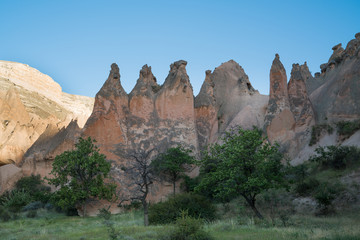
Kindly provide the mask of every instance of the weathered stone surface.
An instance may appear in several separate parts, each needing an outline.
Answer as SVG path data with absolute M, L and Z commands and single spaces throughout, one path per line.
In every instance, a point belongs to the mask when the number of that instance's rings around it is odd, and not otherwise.
M 313 105 L 317 121 L 321 123 L 326 122 L 335 122 L 341 120 L 348 120 L 360 118 L 360 99 L 359 95 L 360 89 L 359 81 L 360 77 L 360 58 L 359 54 L 360 50 L 360 39 L 353 39 L 348 44 L 343 54 L 344 56 L 339 63 L 332 68 L 328 67 L 324 73 L 315 81 L 321 83 L 316 89 L 312 91 L 309 97 Z M 309 85 L 313 84 L 314 80 L 310 80 L 305 84 Z
M 340 43 L 338 44 L 331 49 L 334 51 L 330 58 L 328 62 L 330 66 L 332 64 L 336 64 L 340 63 L 343 57 L 344 53 L 344 49 L 342 48 L 342 44 Z
M 27 151 L 24 155 L 23 159 L 19 165 L 22 168 L 24 175 L 39 174 L 42 176 L 48 176 L 52 168 L 52 164 L 55 157 L 65 151 L 73 149 L 76 142 L 81 133 L 81 130 L 78 125 L 76 120 L 71 122 L 68 126 L 63 128 L 59 131 L 56 126 L 51 125 L 50 124 L 37 140 Z
M 127 138 L 126 134 L 127 130 L 126 125 L 126 117 L 129 111 L 128 106 L 128 96 L 127 94 L 121 85 L 120 80 L 120 75 L 118 66 L 116 64 L 112 64 L 109 76 L 95 98 L 95 102 L 93 112 L 84 127 L 84 136 L 90 136 L 96 139 L 101 150 L 109 159 L 118 159 L 116 152 L 117 149 L 127 145 Z
M 260 94 L 252 86 L 246 74 L 241 66 L 232 59 L 216 68 L 213 72 L 207 70 L 205 80 L 199 94 L 195 99 L 195 105 L 197 128 L 200 146 L 203 147 L 208 144 L 215 142 L 222 133 L 230 127 L 237 125 L 247 128 L 252 128 L 252 126 L 263 127 L 265 108 L 269 97 Z M 242 111 L 242 114 L 246 112 L 247 116 L 238 116 Z
M 205 73 L 205 79 L 203 84 L 199 93 L 196 97 L 194 101 L 195 107 L 195 112 L 196 126 L 199 144 L 201 148 L 206 146 L 207 144 L 215 142 L 218 134 L 218 130 L 219 124 L 217 115 L 218 109 L 216 106 L 216 99 L 214 94 L 214 90 L 215 84 L 212 78 L 211 71 L 207 70 Z
M 9 190 L 14 187 L 14 184 L 23 176 L 22 169 L 18 167 L 13 164 L 6 164 L 8 165 L 1 166 L 0 169 L 0 194 L 4 193 L 5 191 Z
M 2 61 L 0 59 L 0 75 L 1 77 L 9 80 L 13 83 L 17 85 L 21 86 L 29 91 L 38 93 L 56 102 L 61 98 L 62 90 L 59 84 L 55 82 L 52 78 L 29 66 L 24 64 L 14 62 Z
M 282 150 L 286 152 L 289 148 L 289 141 L 294 138 L 295 134 L 294 135 L 295 121 L 294 116 L 291 111 L 290 106 L 288 95 L 287 84 L 287 80 L 285 68 L 281 62 L 278 53 L 273 61 L 270 72 L 270 93 L 268 105 L 265 117 L 264 131 L 265 130 L 269 139 L 271 143 L 277 142 L 282 145 Z
M 127 179 L 124 179 L 124 175 L 122 171 L 122 166 L 127 166 L 132 159 L 127 153 L 137 151 L 141 148 L 146 150 L 150 150 L 154 148 L 159 152 L 164 151 L 166 148 L 180 144 L 188 148 L 193 149 L 195 154 L 198 152 L 198 144 L 195 123 L 194 101 L 192 88 L 185 67 L 187 63 L 184 61 L 178 61 L 170 65 L 170 72 L 164 83 L 161 87 L 156 83 L 156 79 L 151 72 L 151 68 L 146 65 L 141 69 L 137 83 L 131 93 L 128 96 L 121 86 L 118 66 L 113 63 L 109 77 L 99 92 L 96 96 L 94 110 L 84 127 L 83 131 L 83 135 L 95 138 L 100 149 L 113 164 L 113 175 L 119 184 L 126 186 Z M 152 188 L 149 200 L 159 200 L 163 195 L 158 193 L 164 193 L 170 190 L 172 186 L 164 186 L 160 184 L 155 184 Z
M 299 151 L 300 151 L 309 144 L 311 137 L 311 128 L 315 123 L 315 115 L 313 109 L 312 104 L 307 93 L 306 84 L 307 80 L 312 79 L 312 77 L 308 68 L 306 62 L 302 65 L 294 64 L 291 72 L 291 76 L 288 85 L 288 92 L 290 105 L 290 109 L 293 114 L 295 122 L 294 130 L 295 136 L 290 143 L 289 154 L 291 157 L 296 156 Z
M 82 127 L 93 109 L 93 99 L 88 97 L 79 96 L 63 93 L 60 86 L 48 76 L 39 72 L 39 71 L 24 64 L 10 62 L 4 61 L 0 61 L 0 123 L 0 129 L 2 133 L 0 136 L 0 165 L 11 163 L 19 164 L 24 154 L 38 138 L 50 125 L 55 126 L 58 132 L 62 127 L 67 126 L 71 120 L 76 119 Z
M 293 113 L 296 124 L 295 128 L 299 131 L 303 131 L 315 122 L 313 108 L 307 93 L 306 85 L 306 81 L 312 77 L 305 61 L 304 65 L 294 64 L 291 72 L 291 76 L 288 85 L 288 92 L 291 112 Z

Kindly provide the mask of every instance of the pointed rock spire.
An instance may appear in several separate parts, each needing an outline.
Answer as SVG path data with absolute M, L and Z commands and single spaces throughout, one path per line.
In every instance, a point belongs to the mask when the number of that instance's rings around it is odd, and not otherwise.
M 272 63 L 272 65 L 270 71 L 270 99 L 275 99 L 273 98 L 279 99 L 283 99 L 283 103 L 288 103 L 287 96 L 288 96 L 287 89 L 287 78 L 285 69 L 283 65 L 280 60 L 279 54 L 275 54 L 275 58 Z
M 214 86 L 215 86 L 213 81 L 212 79 L 211 70 L 207 70 L 205 73 L 205 79 L 200 90 L 199 94 L 196 96 L 195 101 L 195 108 L 197 108 L 203 106 L 211 106 L 209 105 L 215 106 Z
M 265 117 L 264 129 L 266 132 L 270 141 L 272 142 L 278 142 L 281 144 L 286 144 L 287 141 L 293 138 L 293 130 L 295 122 L 294 117 L 290 109 L 287 87 L 287 80 L 285 68 L 281 62 L 278 54 L 276 54 L 271 67 L 270 72 L 270 93 L 268 105 Z
M 160 88 L 160 87 L 157 83 L 156 79 L 153 74 L 151 70 L 151 67 L 146 64 L 145 64 L 140 71 L 139 76 L 139 78 L 135 86 L 129 95 L 130 99 L 131 98 L 136 95 L 145 95 L 149 97 L 152 97 Z
M 294 116 L 296 123 L 296 127 L 304 126 L 306 127 L 313 123 L 314 123 L 314 112 L 309 97 L 307 93 L 306 84 L 307 79 L 312 77 L 307 65 L 306 62 L 303 65 L 293 64 L 291 74 L 290 80 L 288 86 L 288 92 L 289 96 L 290 108 Z
M 98 97 L 98 95 L 100 96 L 107 97 L 112 95 L 114 96 L 127 95 L 120 82 L 120 76 L 118 64 L 114 63 L 111 66 L 111 68 L 108 79 L 105 82 L 100 90 L 97 94 Z

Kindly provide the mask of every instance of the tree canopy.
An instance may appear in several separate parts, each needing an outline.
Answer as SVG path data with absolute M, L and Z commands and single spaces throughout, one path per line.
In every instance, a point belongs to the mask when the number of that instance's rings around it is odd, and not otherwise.
M 283 185 L 283 166 L 281 162 L 282 156 L 279 152 L 276 146 L 272 146 L 263 138 L 259 129 L 245 130 L 239 128 L 226 132 L 220 144 L 211 145 L 208 150 L 204 154 L 200 171 L 201 177 L 200 183 L 195 190 L 208 193 L 215 198 L 224 201 L 228 201 L 239 196 L 243 197 L 258 217 L 262 219 L 262 216 L 255 206 L 256 196 L 263 191 L 270 188 L 276 188 Z
M 96 141 L 88 137 L 87 139 L 79 138 L 78 142 L 75 145 L 76 149 L 71 151 L 66 151 L 56 157 L 53 163 L 53 168 L 51 172 L 52 177 L 54 178 L 48 179 L 49 183 L 59 188 L 55 193 L 55 200 L 59 206 L 65 209 L 71 207 L 82 206 L 83 210 L 83 215 L 86 216 L 86 203 L 94 198 L 111 200 L 115 193 L 116 185 L 111 183 L 106 183 L 104 180 L 109 177 L 109 173 L 112 165 L 106 161 L 105 155 L 99 153 L 98 147 L 94 143 Z
M 176 182 L 183 176 L 186 171 L 186 165 L 189 165 L 195 163 L 194 157 L 190 155 L 191 151 L 180 146 L 177 147 L 169 148 L 166 152 L 161 154 L 156 158 L 151 163 L 153 170 L 157 176 L 164 180 L 173 183 L 173 193 L 175 196 L 176 188 Z

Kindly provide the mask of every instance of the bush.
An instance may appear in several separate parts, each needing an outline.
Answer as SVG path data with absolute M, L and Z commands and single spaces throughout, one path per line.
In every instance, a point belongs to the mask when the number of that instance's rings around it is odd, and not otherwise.
M 316 191 L 314 196 L 320 208 L 320 210 L 319 214 L 321 215 L 325 215 L 331 212 L 332 212 L 333 209 L 331 209 L 333 200 L 335 199 L 337 195 L 339 195 L 342 190 L 342 185 L 339 183 L 333 183 L 325 182 L 320 185 L 319 186 Z
M 284 189 L 269 189 L 261 194 L 258 199 L 259 203 L 258 203 L 263 211 L 269 216 L 274 226 L 278 218 L 281 222 L 285 228 L 287 224 L 292 214 L 293 215 L 295 211 L 292 201 L 292 197 L 290 193 Z
M 320 125 L 316 125 L 312 126 L 311 137 L 310 141 L 309 146 L 311 146 L 317 143 L 322 133 L 327 132 L 328 134 L 332 134 L 333 130 L 333 129 L 330 125 L 326 124 L 318 124 Z
M 24 177 L 19 180 L 18 181 L 15 185 L 15 189 L 18 190 L 22 190 L 30 194 L 33 200 L 36 201 L 40 201 L 44 203 L 47 203 L 50 199 L 51 195 L 50 190 L 51 190 L 49 186 L 47 186 L 43 185 L 43 181 L 40 176 L 41 175 L 33 175 L 25 177 Z
M 315 150 L 317 154 L 317 155 L 311 157 L 309 161 L 315 162 L 324 168 L 342 169 L 346 168 L 349 164 L 356 162 L 360 160 L 360 149 L 354 146 L 329 146 L 325 147 L 320 147 Z
M 17 212 L 21 210 L 21 209 L 32 201 L 32 199 L 31 195 L 23 190 L 14 190 L 8 194 L 7 195 L 3 200 L 3 206 L 13 212 Z
M 42 185 L 43 182 L 40 175 L 32 175 L 30 176 L 24 177 L 17 181 L 15 185 L 15 188 L 19 190 L 23 189 L 28 192 L 37 191 L 39 186 Z
M 142 203 L 140 201 L 134 200 L 135 201 L 131 201 L 130 204 L 120 204 L 117 206 L 124 208 L 124 210 L 128 211 L 140 209 L 142 207 Z
M 35 210 L 31 210 L 27 212 L 26 217 L 29 218 L 35 218 L 37 215 L 37 211 Z
M 11 215 L 7 208 L 4 208 L 6 207 L 0 205 L 0 219 L 5 222 L 9 221 L 11 219 Z
M 54 205 L 50 203 L 46 203 L 44 207 L 46 210 L 50 210 L 54 208 Z
M 353 121 L 341 121 L 336 123 L 337 130 L 339 135 L 344 135 L 342 136 L 348 137 L 350 136 L 358 130 L 360 129 L 360 120 L 357 120 Z
M 37 210 L 43 207 L 44 206 L 42 202 L 40 201 L 34 201 L 36 202 L 32 202 L 28 204 L 24 207 L 23 208 L 22 210 L 25 211 Z
M 202 230 L 202 223 L 201 219 L 197 219 L 189 216 L 187 212 L 188 211 L 182 211 L 180 217 L 176 219 L 175 228 L 170 232 L 169 236 L 167 236 L 162 238 L 163 240 L 167 239 L 172 240 L 209 240 L 213 239 L 208 233 Z
M 195 187 L 199 184 L 200 178 L 198 177 L 192 178 L 184 174 L 183 181 L 181 184 L 181 189 L 186 192 L 194 192 Z
M 105 219 L 103 220 L 109 220 L 111 216 L 111 212 L 107 209 L 105 208 L 101 208 L 98 215 L 100 217 Z
M 302 181 L 295 185 L 295 192 L 299 194 L 301 196 L 310 196 L 320 184 L 320 183 L 317 179 L 313 178 L 309 178 L 303 181 Z
M 166 224 L 177 221 L 175 220 L 180 217 L 181 211 L 187 211 L 190 217 L 199 218 L 205 219 L 210 221 L 215 219 L 215 212 L 216 210 L 212 203 L 204 197 L 202 196 L 191 193 L 182 193 L 184 194 L 179 194 L 174 197 L 170 197 L 167 201 L 158 203 L 151 205 L 149 209 L 149 220 L 150 224 Z

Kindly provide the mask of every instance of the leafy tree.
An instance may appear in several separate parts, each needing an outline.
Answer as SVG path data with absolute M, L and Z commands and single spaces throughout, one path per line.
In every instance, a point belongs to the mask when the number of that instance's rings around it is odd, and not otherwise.
M 319 147 L 314 150 L 317 154 L 311 157 L 310 157 L 309 161 L 317 163 L 322 167 L 326 169 L 327 168 L 331 168 L 339 170 L 345 168 L 350 164 L 357 162 L 360 156 L 360 149 L 354 146 L 337 146 L 331 145 L 333 146 Z
M 263 217 L 255 206 L 257 195 L 267 189 L 281 187 L 284 182 L 283 166 L 281 163 L 282 156 L 276 147 L 269 144 L 261 135 L 261 131 L 255 128 L 252 130 L 243 130 L 240 127 L 229 132 L 226 132 L 222 140 L 222 144 L 215 144 L 209 147 L 209 150 L 205 154 L 202 163 L 201 172 L 202 178 L 200 184 L 194 190 L 201 192 L 207 191 L 212 196 L 223 201 L 228 201 L 239 196 L 243 197 L 257 216 L 262 219 Z
M 176 183 L 179 179 L 183 177 L 186 170 L 186 165 L 195 163 L 195 161 L 193 157 L 189 155 L 192 151 L 179 146 L 177 147 L 169 148 L 166 152 L 161 154 L 153 160 L 151 164 L 156 175 L 158 175 L 162 179 L 166 181 L 171 182 L 173 186 L 173 191 L 174 197 L 176 192 Z
M 54 197 L 58 205 L 64 209 L 82 204 L 83 212 L 83 216 L 86 216 L 86 204 L 90 201 L 96 198 L 101 199 L 111 200 L 115 193 L 115 185 L 104 181 L 109 175 L 111 164 L 106 161 L 105 155 L 99 153 L 98 147 L 93 143 L 97 142 L 89 137 L 87 139 L 79 138 L 78 143 L 75 144 L 76 149 L 71 151 L 66 151 L 56 157 L 53 163 L 53 168 L 51 172 L 54 178 L 48 179 L 49 183 L 54 185 L 59 188 L 55 193 Z

